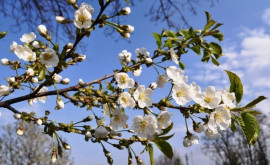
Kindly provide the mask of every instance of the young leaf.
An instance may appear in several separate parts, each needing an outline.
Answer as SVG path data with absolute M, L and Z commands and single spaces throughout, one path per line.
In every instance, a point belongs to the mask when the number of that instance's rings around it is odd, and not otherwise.
M 231 128 L 232 132 L 235 132 L 236 128 L 235 122 L 236 120 L 233 116 L 231 119 Z
M 179 60 L 179 65 L 182 70 L 186 69 L 185 68 L 185 64 L 180 61 Z
M 0 39 L 5 37 L 7 33 L 7 31 L 3 32 L 0 32 Z
M 207 21 L 208 23 L 211 18 L 211 16 L 209 12 L 205 11 L 206 17 L 207 17 Z
M 204 31 L 209 29 L 211 27 L 217 22 L 213 20 L 211 20 L 208 22 L 207 23 L 204 28 Z
M 238 121 L 246 137 L 247 141 L 249 145 L 254 144 L 255 144 L 260 132 L 260 128 L 257 120 L 255 116 L 249 113 L 245 112 L 244 111 L 241 115 L 241 117 L 238 117 Z
M 162 140 L 168 140 L 174 136 L 174 134 L 171 135 L 158 137 L 157 139 Z
M 234 73 L 227 70 L 225 70 L 230 80 L 231 85 L 230 86 L 230 92 L 234 92 L 235 93 L 236 101 L 238 104 L 241 100 L 243 95 L 243 86 L 239 77 Z
M 172 159 L 173 155 L 173 150 L 170 144 L 167 142 L 163 140 L 156 140 L 155 143 L 155 145 L 159 148 L 161 152 L 169 158 Z
M 162 43 L 161 35 L 157 33 L 153 32 L 153 35 L 156 40 L 156 45 L 157 43 L 158 48 L 160 48 Z
M 167 30 L 169 31 L 165 31 L 162 36 L 163 37 L 168 37 L 177 38 L 177 35 L 175 34 L 176 33 L 171 30 Z
M 129 0 L 125 0 L 126 3 L 130 5 L 131 4 Z
M 42 68 L 39 73 L 38 80 L 40 81 L 44 79 L 46 74 L 46 68 Z
M 221 65 L 220 64 L 215 58 L 211 56 L 212 63 L 216 65 L 217 66 Z
M 171 131 L 173 127 L 173 123 L 171 123 L 171 125 L 165 129 L 163 129 L 163 131 L 159 136 L 165 135 L 170 131 Z
M 268 99 L 264 96 L 259 96 L 259 97 L 249 103 L 245 106 L 242 108 L 252 108 L 256 106 L 256 104 L 257 104 L 265 99 Z
M 154 165 L 154 153 L 152 144 L 149 143 L 148 145 L 148 149 L 150 160 L 151 165 Z
M 217 32 L 219 33 L 213 33 L 211 36 L 219 40 L 219 41 L 223 41 L 223 33 Z
M 212 53 L 215 54 L 222 54 L 222 49 L 220 45 L 214 42 L 210 42 L 209 46 L 212 48 Z
M 169 49 L 172 48 L 172 44 L 171 40 L 168 39 L 165 43 L 163 47 L 168 47 Z
M 200 46 L 199 45 L 194 45 L 196 46 L 190 47 L 191 51 L 192 49 L 196 54 L 201 55 L 200 48 Z

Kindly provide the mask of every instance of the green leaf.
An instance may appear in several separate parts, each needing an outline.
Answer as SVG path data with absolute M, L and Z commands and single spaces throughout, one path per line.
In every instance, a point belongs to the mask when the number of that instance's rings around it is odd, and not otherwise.
M 187 29 L 181 29 L 183 30 L 179 30 L 177 33 L 177 36 L 186 36 L 188 34 L 189 30 Z
M 212 63 L 216 65 L 217 66 L 221 65 L 220 64 L 215 58 L 211 56 Z
M 61 146 L 59 145 L 61 144 L 58 144 L 57 151 L 58 151 L 58 155 L 62 158 L 63 154 L 63 151 Z
M 200 46 L 198 45 L 196 45 L 190 48 L 190 49 L 194 51 L 196 54 L 201 55 L 200 48 Z
M 207 17 L 207 21 L 208 23 L 211 18 L 211 16 L 209 12 L 205 11 L 206 17 Z
M 239 77 L 234 73 L 227 70 L 225 70 L 230 80 L 231 85 L 230 86 L 230 92 L 234 92 L 235 93 L 236 101 L 238 104 L 241 100 L 243 95 L 243 86 Z
M 211 35 L 213 37 L 219 40 L 219 41 L 223 41 L 223 33 L 217 32 L 219 33 L 215 33 Z
M 177 36 L 175 32 L 171 30 L 167 30 L 169 31 L 165 31 L 162 36 L 163 37 L 168 37 L 177 38 Z
M 223 25 L 222 23 L 218 23 L 210 30 L 212 31 Z
M 7 33 L 7 31 L 3 32 L 0 32 L 0 39 L 5 37 Z
M 131 4 L 129 0 L 125 0 L 126 3 L 130 5 Z
M 204 28 L 204 31 L 208 30 L 209 28 L 213 26 L 216 22 L 215 20 L 211 20 L 209 21 L 208 21 Z
M 181 69 L 184 70 L 186 66 L 185 65 L 185 64 L 180 61 L 178 62 L 180 63 L 178 63 Z
M 154 153 L 152 144 L 149 143 L 148 145 L 148 149 L 150 160 L 151 165 L 154 165 Z
M 160 48 L 162 43 L 161 35 L 157 33 L 153 32 L 153 35 L 156 40 L 156 45 L 157 43 L 158 48 Z
M 211 56 L 211 53 L 206 50 L 204 50 L 204 54 L 202 59 L 200 60 L 203 62 L 208 62 Z
M 235 132 L 236 129 L 235 120 L 236 122 L 235 118 L 232 118 L 231 121 L 231 128 L 232 132 Z
M 59 50 L 59 44 L 55 44 L 53 48 L 57 53 Z
M 222 54 L 222 49 L 220 45 L 214 42 L 210 42 L 209 46 L 212 48 L 212 53 L 215 54 Z
M 163 47 L 168 47 L 169 49 L 172 48 L 172 44 L 171 40 L 168 39 L 165 43 Z
M 172 159 L 173 155 L 173 150 L 170 144 L 167 142 L 163 140 L 156 140 L 155 143 L 155 145 L 159 148 L 161 152 L 169 158 Z
M 39 73 L 38 80 L 41 81 L 45 78 L 46 72 L 46 68 L 42 68 Z
M 163 129 L 163 131 L 159 136 L 165 135 L 172 130 L 173 126 L 173 121 L 170 126 L 165 129 Z
M 249 113 L 245 112 L 244 111 L 241 115 L 241 118 L 239 115 L 238 120 L 238 121 L 246 137 L 247 141 L 249 145 L 254 144 L 255 144 L 260 133 L 260 128 L 257 120 L 255 116 Z
M 171 135 L 158 137 L 157 139 L 162 140 L 168 140 L 174 136 L 174 134 Z
M 256 106 L 256 104 L 257 104 L 262 101 L 266 99 L 268 99 L 264 96 L 259 96 L 259 97 L 249 103 L 242 108 L 252 108 Z

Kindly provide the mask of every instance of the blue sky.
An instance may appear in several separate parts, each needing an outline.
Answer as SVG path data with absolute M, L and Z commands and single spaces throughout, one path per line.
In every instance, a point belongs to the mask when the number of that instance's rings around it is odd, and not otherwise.
M 223 47 L 225 56 L 221 60 L 221 66 L 217 67 L 210 63 L 206 64 L 200 62 L 200 58 L 191 52 L 186 56 L 183 59 L 187 66 L 185 73 L 189 78 L 189 82 L 196 81 L 203 89 L 209 85 L 216 86 L 219 90 L 229 86 L 228 78 L 223 70 L 228 69 L 238 74 L 241 78 L 244 85 L 244 96 L 242 104 L 244 104 L 260 95 L 270 97 L 270 8 L 270 2 L 266 0 L 257 1 L 251 0 L 239 1 L 229 0 L 217 2 L 213 8 L 203 2 L 197 6 L 197 16 L 190 15 L 187 10 L 183 11 L 188 16 L 190 25 L 196 28 L 202 28 L 206 21 L 204 11 L 209 11 L 214 19 L 225 24 L 220 28 L 224 35 L 224 40 L 221 44 Z M 130 7 L 132 11 L 123 24 L 129 24 L 135 27 L 135 31 L 131 36 L 130 43 L 122 39 L 117 42 L 113 39 L 105 36 L 102 29 L 98 29 L 92 33 L 90 38 L 83 39 L 87 46 L 87 51 L 78 52 L 87 55 L 86 61 L 70 68 L 61 74 L 62 77 L 69 77 L 71 80 L 71 85 L 76 84 L 80 77 L 86 82 L 103 76 L 112 72 L 112 70 L 121 67 L 118 61 L 118 53 L 125 49 L 132 53 L 135 58 L 135 48 L 145 47 L 151 54 L 156 48 L 155 41 L 152 36 L 152 32 L 161 32 L 162 28 L 167 26 L 162 21 L 157 24 L 151 22 L 143 16 L 149 9 L 150 1 L 146 0 L 139 2 L 134 7 Z M 87 165 L 88 164 L 106 164 L 100 145 L 84 142 L 84 136 L 66 134 L 62 134 L 71 146 L 75 164 Z M 91 113 L 86 112 L 71 105 L 59 111 L 54 111 L 55 101 L 55 97 L 50 97 L 46 104 L 38 103 L 30 107 L 25 103 L 16 104 L 15 107 L 22 111 L 34 111 L 40 116 L 44 114 L 44 110 L 51 109 L 53 119 L 62 122 L 77 121 Z M 185 132 L 184 122 L 181 114 L 174 114 L 175 127 L 173 131 L 176 133 L 170 142 L 177 151 L 183 157 L 185 153 L 193 153 L 194 164 L 200 164 L 201 161 L 209 162 L 209 159 L 200 152 L 200 145 L 184 148 L 182 142 Z M 29 33 L 28 28 L 23 28 L 19 33 L 8 33 L 7 37 L 0 40 L 1 50 L 0 58 L 8 58 L 12 60 L 16 59 L 15 55 L 9 52 L 9 46 L 12 41 L 20 42 L 19 38 L 25 33 Z M 149 69 L 143 68 L 142 76 L 134 78 L 142 84 L 149 84 L 157 79 L 154 69 Z M 111 149 L 115 164 L 126 164 L 127 157 L 125 151 L 118 151 Z M 2 115 L 0 119 L 0 124 L 5 124 L 14 121 L 12 117 L 12 113 L 4 109 L 0 109 Z M 15 74 L 7 68 L 0 66 L 1 73 L 0 84 L 5 84 L 4 78 Z M 270 101 L 267 100 L 256 106 L 265 113 L 269 113 Z M 1 17 L 0 27 L 0 31 L 7 30 L 12 22 L 10 20 L 4 21 Z M 155 92 L 154 99 L 158 99 L 159 94 L 163 94 L 166 89 Z M 143 153 L 142 158 L 147 165 L 149 160 L 147 155 Z M 136 146 L 136 151 L 142 151 L 142 147 Z M 13 93 L 10 98 L 18 96 Z M 132 114 L 140 114 L 140 112 L 132 112 Z M 98 4 L 91 4 L 96 8 Z M 161 153 L 156 152 L 156 157 Z M 65 43 L 59 43 L 63 46 Z M 59 86 L 60 89 L 65 86 Z M 37 35 L 38 39 L 42 39 Z

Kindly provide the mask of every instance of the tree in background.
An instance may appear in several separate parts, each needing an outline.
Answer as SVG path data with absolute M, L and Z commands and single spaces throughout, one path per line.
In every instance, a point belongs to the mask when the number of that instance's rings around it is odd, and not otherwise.
M 224 132 L 221 138 L 210 141 L 204 137 L 204 143 L 202 149 L 203 153 L 207 155 L 214 160 L 217 165 L 268 165 L 270 161 L 269 149 L 270 141 L 270 136 L 269 129 L 270 125 L 269 118 L 265 115 L 258 115 L 258 120 L 260 124 L 261 130 L 257 143 L 253 146 L 248 146 L 247 142 L 243 133 L 241 129 L 236 129 L 235 132 L 229 131 Z
M 17 127 L 18 123 L 15 124 L 9 124 L 1 127 L 0 132 L 0 164 L 3 165 L 51 165 L 52 163 L 50 157 L 51 157 L 52 143 L 53 143 L 50 137 L 43 134 L 41 129 L 37 126 L 32 124 L 24 124 L 24 130 L 25 134 L 21 136 L 16 135 Z M 70 152 L 65 152 L 62 158 L 58 158 L 54 165 L 72 165 L 73 163 L 70 157 Z
M 167 156 L 163 155 L 163 154 L 158 157 L 155 161 L 155 165 L 183 165 L 180 155 L 175 151 L 174 150 L 174 155 L 172 159 L 169 159 Z

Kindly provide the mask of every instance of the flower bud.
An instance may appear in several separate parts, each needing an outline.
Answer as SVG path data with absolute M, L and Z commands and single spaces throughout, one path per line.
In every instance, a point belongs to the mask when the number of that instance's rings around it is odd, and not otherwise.
M 64 84 L 69 84 L 70 80 L 69 78 L 65 78 L 59 83 Z
M 81 79 L 79 79 L 78 84 L 82 86 L 85 84 L 83 80 Z
M 64 103 L 62 99 L 60 99 L 62 98 L 58 96 L 57 99 L 56 103 L 57 103 L 56 109 L 63 109 L 64 107 Z
M 146 64 L 151 64 L 153 62 L 151 58 L 149 58 L 149 57 L 145 59 Z
M 48 35 L 48 31 L 46 27 L 47 26 L 41 25 L 38 26 L 38 31 L 41 36 L 46 37 Z
M 130 38 L 130 34 L 128 33 L 121 33 L 121 36 L 124 38 Z
M 43 123 L 41 119 L 38 119 L 36 122 L 36 124 L 40 126 L 41 124 L 42 126 L 42 122 Z
M 130 7 L 126 7 L 124 8 L 119 12 L 122 12 L 120 13 L 124 15 L 128 15 L 132 12 L 131 11 Z
M 78 0 L 66 0 L 67 3 L 71 5 L 75 4 L 77 1 Z
M 1 64 L 5 66 L 9 64 L 9 60 L 7 58 L 3 58 L 2 60 L 1 58 Z
M 12 116 L 16 119 L 20 119 L 21 118 L 21 114 L 17 113 L 16 113 Z
M 134 27 L 130 25 L 126 25 L 122 26 L 122 28 L 126 33 L 130 33 L 134 31 Z
M 15 81 L 15 77 L 8 77 L 4 79 L 9 83 L 14 83 Z
M 81 55 L 79 56 L 78 57 L 78 61 L 81 62 L 82 62 L 86 59 L 86 55 Z
M 108 152 L 104 155 L 106 155 L 106 157 L 111 157 L 111 152 Z
M 71 148 L 67 143 L 63 142 L 62 144 L 63 146 L 66 150 L 70 150 Z
M 150 84 L 149 88 L 151 88 L 153 90 L 157 88 L 157 84 L 158 83 L 154 82 Z
M 92 138 L 92 135 L 90 131 L 86 131 L 85 136 L 87 138 Z
M 28 68 L 26 72 L 27 75 L 30 76 L 34 76 L 35 74 L 33 69 L 32 68 Z
M 56 149 L 53 149 L 51 157 L 51 162 L 54 163 L 56 162 L 57 158 L 57 154 Z
M 59 23 L 65 23 L 65 18 L 62 16 L 56 16 L 56 21 Z
M 37 49 L 40 48 L 39 42 L 38 41 L 34 41 L 32 44 L 33 48 Z
M 33 83 L 38 83 L 38 78 L 32 78 L 31 81 Z
M 20 126 L 16 133 L 18 133 L 16 134 L 20 136 L 23 135 L 23 126 Z

